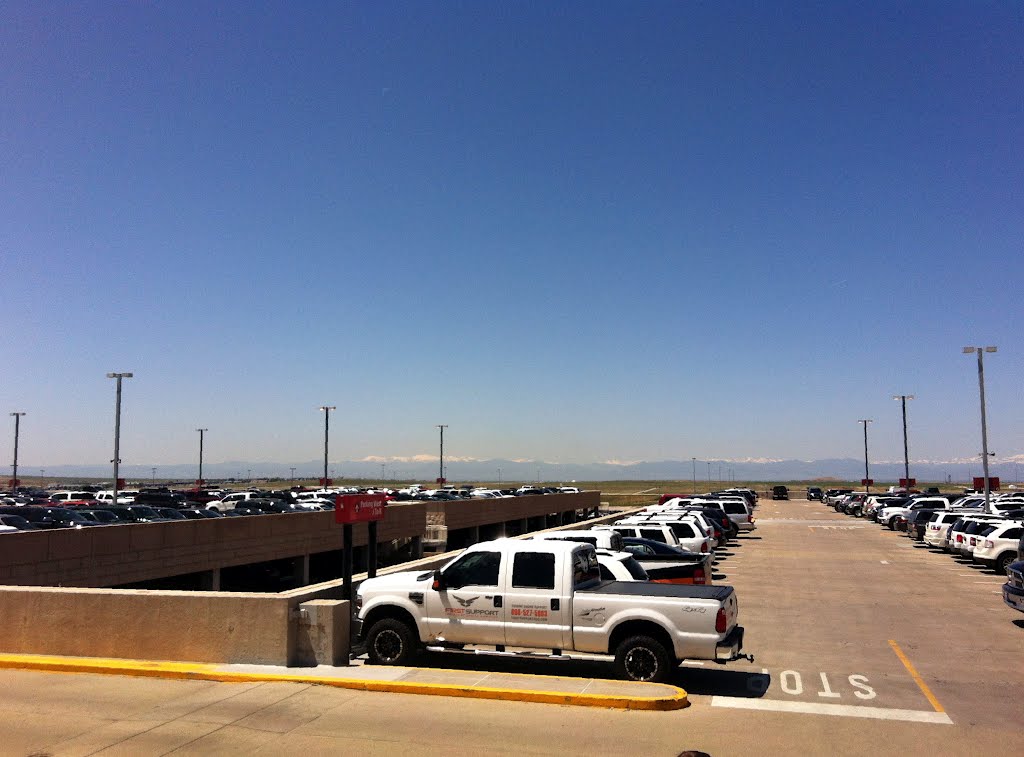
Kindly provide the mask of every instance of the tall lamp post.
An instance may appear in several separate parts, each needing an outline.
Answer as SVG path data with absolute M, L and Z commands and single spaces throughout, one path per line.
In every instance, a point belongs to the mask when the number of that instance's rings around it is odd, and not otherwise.
M 16 493 L 18 482 L 18 456 L 19 446 L 20 418 L 26 414 L 25 412 L 12 412 L 9 414 L 15 418 L 14 447 L 13 467 L 11 488 L 13 493 Z
M 696 464 L 696 458 L 692 456 L 692 470 L 693 490 L 693 494 L 696 495 L 696 467 L 695 462 Z
M 863 424 L 864 434 L 864 455 L 865 469 L 864 482 L 867 492 L 870 492 L 870 482 L 868 458 L 868 443 L 867 428 L 869 423 L 873 422 L 873 419 L 861 419 L 856 422 Z
M 203 478 L 203 463 L 204 441 L 204 434 L 210 429 L 204 428 L 199 428 L 195 430 L 199 433 L 199 459 L 198 474 L 197 487 L 201 487 L 204 483 Z
M 892 400 L 901 400 L 902 411 L 903 435 L 905 466 L 905 489 L 910 490 L 909 462 L 907 425 L 906 402 L 914 399 L 914 395 L 893 395 Z
M 447 424 L 436 424 L 440 431 L 439 471 L 438 486 L 445 484 L 444 456 L 444 429 L 448 427 Z
M 120 373 L 106 373 L 107 378 L 112 378 L 116 380 L 116 398 L 114 443 L 113 474 L 114 479 L 113 488 L 113 500 L 114 505 L 118 505 L 119 475 L 119 445 L 121 406 L 122 388 L 122 379 L 134 377 L 132 372 L 124 372 Z
M 329 424 L 329 418 L 331 410 L 336 410 L 336 406 L 320 406 L 319 410 L 325 412 L 324 441 L 324 457 L 323 480 L 323 488 L 329 486 L 328 463 Z
M 990 511 L 989 457 L 987 442 L 986 408 L 984 386 L 983 353 L 997 353 L 997 346 L 988 346 L 984 347 L 963 347 L 963 354 L 976 353 L 977 357 L 979 389 L 981 413 L 982 448 L 983 475 L 984 479 L 984 491 L 986 511 Z

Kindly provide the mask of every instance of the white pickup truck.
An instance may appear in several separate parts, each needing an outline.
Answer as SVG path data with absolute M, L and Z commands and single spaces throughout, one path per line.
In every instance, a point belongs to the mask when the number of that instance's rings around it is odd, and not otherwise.
M 473 545 L 438 571 L 402 572 L 365 580 L 358 589 L 355 635 L 366 643 L 370 662 L 405 666 L 424 645 L 459 648 L 465 645 L 490 646 L 502 652 L 507 647 L 613 655 L 617 675 L 635 681 L 665 681 L 683 659 L 711 660 L 722 663 L 751 656 L 741 654 L 744 631 L 737 623 L 738 603 L 732 586 L 702 586 L 601 580 L 596 551 L 590 544 L 557 541 L 501 539 Z

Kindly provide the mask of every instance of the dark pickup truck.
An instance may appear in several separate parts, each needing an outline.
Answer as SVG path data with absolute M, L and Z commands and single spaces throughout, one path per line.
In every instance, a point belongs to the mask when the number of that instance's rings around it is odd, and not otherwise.
M 658 541 L 636 537 L 623 537 L 623 550 L 630 552 L 645 570 L 650 581 L 658 583 L 669 583 L 693 585 L 704 585 L 712 583 L 712 555 L 708 553 L 698 553 L 688 552 Z

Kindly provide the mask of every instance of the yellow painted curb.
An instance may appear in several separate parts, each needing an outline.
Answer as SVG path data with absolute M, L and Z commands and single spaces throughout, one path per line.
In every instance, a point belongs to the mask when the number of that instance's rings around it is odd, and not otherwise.
M 0 669 L 10 669 L 55 672 L 105 674 L 185 680 L 197 680 L 240 683 L 245 682 L 286 682 L 328 686 L 354 690 L 540 703 L 633 710 L 664 711 L 683 709 L 689 705 L 687 691 L 668 684 L 659 684 L 675 691 L 670 695 L 650 697 L 636 697 L 449 684 L 404 682 L 283 674 L 265 674 L 225 671 L 217 665 L 201 663 L 157 662 L 96 658 L 55 657 L 40 655 L 0 655 Z M 535 675 L 502 674 L 525 678 L 545 678 Z

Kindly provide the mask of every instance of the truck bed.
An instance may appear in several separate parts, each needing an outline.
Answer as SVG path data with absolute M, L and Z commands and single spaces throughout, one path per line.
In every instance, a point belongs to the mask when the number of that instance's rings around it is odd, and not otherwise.
M 613 594 L 624 595 L 716 600 L 721 602 L 726 600 L 734 591 L 733 586 L 715 585 L 710 586 L 694 585 L 665 584 L 637 581 L 633 582 L 623 581 L 605 581 L 592 587 L 576 589 L 576 593 L 603 594 Z

